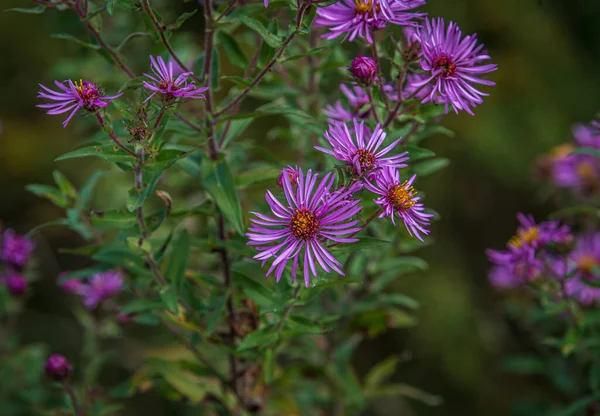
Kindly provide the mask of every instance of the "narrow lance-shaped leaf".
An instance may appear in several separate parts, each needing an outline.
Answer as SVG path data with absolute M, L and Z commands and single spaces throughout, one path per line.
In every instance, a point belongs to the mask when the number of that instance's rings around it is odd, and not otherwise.
M 221 156 L 218 160 L 214 161 L 208 158 L 204 158 L 201 163 L 201 174 L 203 183 L 206 190 L 213 198 L 225 217 L 234 227 L 239 234 L 244 234 L 244 227 L 241 206 L 231 173 L 225 160 Z

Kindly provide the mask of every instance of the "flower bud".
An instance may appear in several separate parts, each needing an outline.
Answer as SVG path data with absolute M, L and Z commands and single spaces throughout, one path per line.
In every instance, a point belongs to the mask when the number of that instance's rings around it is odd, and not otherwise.
M 364 86 L 368 86 L 372 85 L 375 79 L 377 71 L 377 66 L 374 60 L 369 57 L 362 56 L 354 59 L 350 67 L 350 71 L 355 80 L 360 84 Z
M 67 359 L 63 356 L 58 354 L 52 354 L 48 359 L 45 364 L 45 370 L 48 377 L 55 381 L 64 381 L 71 374 L 72 368 L 70 364 Z
M 298 176 L 298 174 L 297 169 L 295 169 L 290 166 L 287 167 L 282 169 L 282 171 L 280 175 L 277 180 L 277 183 L 279 187 L 283 188 L 284 175 L 288 175 L 290 182 L 293 186 L 297 184 Z
M 8 291 L 12 296 L 18 297 L 22 295 L 27 291 L 28 287 L 28 283 L 26 279 L 22 275 L 18 274 L 11 274 L 5 277 L 5 284 Z

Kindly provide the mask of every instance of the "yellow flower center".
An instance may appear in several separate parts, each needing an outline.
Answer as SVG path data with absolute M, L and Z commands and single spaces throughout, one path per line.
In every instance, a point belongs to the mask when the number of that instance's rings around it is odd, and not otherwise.
M 374 154 L 368 150 L 364 149 L 360 149 L 355 153 L 355 157 L 358 156 L 358 160 L 362 171 L 368 171 L 372 169 L 376 162 L 376 158 Z
M 539 232 L 537 227 L 530 227 L 525 230 L 519 230 L 516 235 L 512 237 L 509 241 L 509 245 L 510 245 L 516 248 L 520 248 L 525 244 L 530 244 L 536 241 L 539 237 Z
M 570 144 L 563 144 L 553 148 L 551 152 L 551 157 L 554 159 L 561 159 L 567 156 L 574 150 L 574 146 Z
M 412 186 L 408 186 L 407 181 L 404 181 L 403 183 L 395 186 L 389 190 L 386 197 L 389 203 L 393 206 L 395 210 L 400 211 L 407 210 L 413 207 L 416 203 L 414 199 L 416 197 L 417 193 Z
M 364 15 L 365 14 L 369 14 L 373 17 L 373 0 L 369 0 L 366 3 L 360 0 L 355 0 L 355 10 L 356 14 Z M 379 5 L 376 5 L 375 10 L 379 13 L 380 9 Z
M 596 258 L 594 256 L 587 254 L 588 255 L 583 255 L 578 259 L 577 264 L 577 268 L 582 272 L 587 274 L 591 274 L 593 267 L 594 269 L 597 265 L 598 267 L 598 262 Z
M 587 180 L 591 180 L 596 179 L 596 173 L 595 168 L 593 164 L 589 162 L 582 162 L 577 165 L 576 170 L 577 175 L 582 179 Z
M 319 222 L 314 213 L 307 209 L 303 209 L 299 210 L 296 210 L 290 221 L 290 225 L 292 233 L 296 238 L 306 240 L 314 238 L 318 232 Z

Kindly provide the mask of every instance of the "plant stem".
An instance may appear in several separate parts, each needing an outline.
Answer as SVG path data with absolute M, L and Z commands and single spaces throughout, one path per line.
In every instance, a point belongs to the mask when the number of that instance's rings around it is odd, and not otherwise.
M 216 22 L 218 22 L 224 17 L 232 11 L 236 4 L 237 4 L 238 0 L 231 0 L 224 12 L 222 13 L 217 17 Z
M 86 25 L 88 29 L 94 36 L 100 45 L 113 59 L 118 66 L 132 79 L 136 77 L 135 73 L 127 66 L 116 51 L 111 46 L 106 43 L 100 33 L 93 27 L 92 23 L 88 21 Z M 78 13 L 82 18 L 85 17 Z
M 379 55 L 376 42 L 372 42 L 372 49 L 373 59 L 375 60 L 377 71 L 377 75 L 378 83 L 380 91 L 379 91 L 385 106 L 388 112 L 390 111 L 390 108 L 387 95 L 385 92 L 384 87 L 382 72 L 380 64 Z
M 68 380 L 63 381 L 63 386 L 71 401 L 74 411 L 75 416 L 85 416 L 85 412 L 83 408 L 79 405 L 76 395 L 73 388 L 68 381 Z
M 274 56 L 252 81 L 250 86 L 247 87 L 222 109 L 215 112 L 215 116 L 219 116 L 227 112 L 237 104 L 244 99 L 244 98 L 262 79 L 283 54 L 290 43 L 297 36 L 297 31 L 293 31 L 284 41 L 281 47 Z M 303 3 L 300 8 L 296 20 L 296 30 L 300 28 L 303 16 L 312 3 Z
M 95 115 L 101 126 L 107 133 L 112 140 L 117 146 L 137 159 L 136 153 L 131 150 L 121 143 L 115 133 L 112 127 L 106 125 L 106 123 L 103 117 L 100 112 L 96 112 Z
M 400 108 L 404 102 L 402 95 L 403 91 L 403 86 L 407 73 L 407 65 L 404 66 L 400 75 L 397 82 L 397 90 L 398 100 L 394 107 L 388 114 L 388 116 L 384 122 L 382 127 L 384 128 L 388 126 L 395 118 Z
M 371 87 L 369 87 L 365 90 L 367 90 L 367 94 L 375 120 L 378 124 L 380 124 L 380 120 L 377 112 L 372 94 L 372 90 Z

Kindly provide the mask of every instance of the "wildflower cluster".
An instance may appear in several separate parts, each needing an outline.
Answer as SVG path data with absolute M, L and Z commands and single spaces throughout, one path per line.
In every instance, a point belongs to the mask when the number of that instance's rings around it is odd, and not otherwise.
M 177 31 L 194 13 L 162 18 L 152 0 L 99 6 L 85 0 L 74 2 L 43 2 L 39 5 L 75 14 L 97 43 L 90 44 L 114 65 L 114 73 L 70 68 L 52 88 L 40 84 L 41 107 L 50 115 L 65 114 L 64 127 L 86 114 L 100 131 L 57 161 L 95 156 L 131 178 L 127 195 L 114 194 L 110 202 L 122 197 L 122 205 L 107 207 L 108 199 L 93 197 L 96 182 L 114 180 L 106 171 L 97 172 L 78 189 L 61 175 L 55 176 L 57 188 L 39 184 L 30 189 L 66 211 L 54 224 L 67 227 L 87 243 L 67 252 L 90 258 L 90 267 L 60 274 L 56 280 L 63 293 L 76 299 L 77 316 L 90 343 L 84 351 L 96 351 L 99 339 L 127 329 L 115 324 L 126 322 L 160 328 L 189 351 L 194 363 L 155 355 L 136 368 L 120 394 L 128 396 L 155 386 L 181 402 L 224 414 L 292 413 L 329 414 L 339 404 L 341 413 L 359 414 L 371 396 L 350 374 L 351 356 L 360 338 L 415 322 L 407 310 L 416 308 L 417 301 L 387 292 L 395 277 L 427 267 L 423 259 L 405 254 L 428 244 L 435 212 L 424 207 L 417 179 L 438 171 L 447 164 L 421 144 L 448 111 L 472 113 L 486 94 L 478 88 L 495 84 L 485 77 L 497 69 L 475 35 L 464 35 L 455 23 L 428 17 L 421 9 L 426 0 L 345 0 L 324 6 L 319 1 L 298 1 L 292 17 L 277 9 L 277 19 L 265 20 L 280 4 L 239 4 L 235 1 L 215 7 L 212 0 L 200 2 L 204 21 L 204 51 Z M 65 357 L 53 355 L 46 361 L 46 374 L 61 383 L 78 415 L 92 408 L 108 412 L 90 388 L 72 390 L 72 367 Z M 113 13 L 135 10 L 144 16 L 146 32 L 126 31 L 112 24 Z M 134 38 L 146 36 L 159 42 L 137 62 L 124 46 Z M 350 57 L 345 45 L 328 41 L 341 38 L 371 47 L 370 53 Z M 325 393 L 297 396 L 298 409 L 288 408 L 281 397 L 315 387 Z M 101 31 L 112 26 L 125 41 L 113 48 Z M 337 380 L 308 376 L 305 370 L 316 363 Z M 84 358 L 96 369 L 105 356 Z M 291 151 L 290 161 L 273 152 L 279 148 Z M 264 192 L 265 182 L 273 185 L 259 202 L 255 191 Z M 253 120 L 276 116 L 259 129 Z M 343 316 L 353 323 L 332 331 Z M 329 95 L 332 88 L 344 96 L 339 100 Z M 347 396 L 347 392 L 360 392 L 360 398 Z M 318 295 L 324 302 L 308 302 Z M 298 374 L 286 382 L 284 374 Z M 340 353 L 336 364 L 329 358 Z M 241 71 L 225 73 L 234 66 Z
M 22 296 L 28 289 L 29 284 L 25 274 L 32 253 L 35 247 L 34 242 L 25 235 L 19 235 L 10 229 L 6 229 L 0 238 L 0 263 L 3 267 L 0 271 L 0 282 L 10 294 L 16 297 Z

